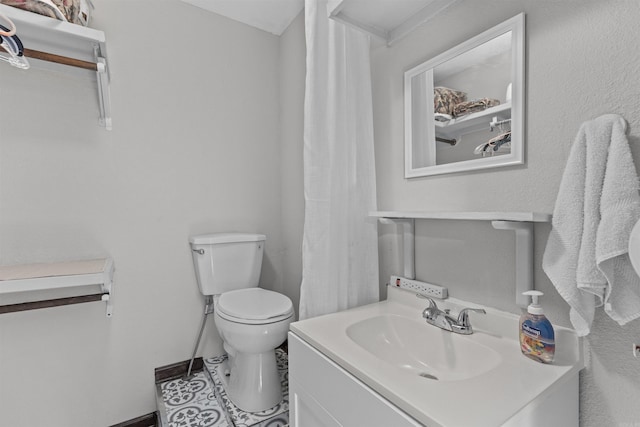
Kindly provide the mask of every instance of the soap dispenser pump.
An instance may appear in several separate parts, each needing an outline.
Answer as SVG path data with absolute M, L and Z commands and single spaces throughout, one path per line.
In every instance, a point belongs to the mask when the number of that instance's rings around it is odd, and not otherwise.
M 527 307 L 527 312 L 523 313 L 520 319 L 520 328 L 519 333 L 521 350 L 524 355 L 539 362 L 546 363 L 552 363 L 555 351 L 555 338 L 553 326 L 545 316 L 544 311 L 538 301 L 539 297 L 543 295 L 543 292 L 533 290 L 524 292 L 523 294 L 531 297 L 532 303 Z

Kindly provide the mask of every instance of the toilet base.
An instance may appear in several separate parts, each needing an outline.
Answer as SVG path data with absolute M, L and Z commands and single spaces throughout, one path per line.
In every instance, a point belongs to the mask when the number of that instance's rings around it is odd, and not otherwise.
M 217 369 L 217 373 L 228 396 L 232 403 L 241 410 L 248 412 L 260 412 L 271 408 L 282 402 L 282 388 L 275 355 L 275 349 L 263 353 L 251 354 L 236 353 L 231 364 L 226 361 L 220 364 Z

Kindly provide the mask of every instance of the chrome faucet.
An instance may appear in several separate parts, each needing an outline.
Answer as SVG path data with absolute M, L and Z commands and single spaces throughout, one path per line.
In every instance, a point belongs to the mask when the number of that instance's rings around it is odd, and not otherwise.
M 487 312 L 484 309 L 464 308 L 459 312 L 457 319 L 454 318 L 449 315 L 450 311 L 448 310 L 440 310 L 434 300 L 428 297 L 418 294 L 418 297 L 427 299 L 429 302 L 429 306 L 423 310 L 422 316 L 425 318 L 426 322 L 445 330 L 461 334 L 468 335 L 473 333 L 473 330 L 469 320 L 468 312 L 472 311 L 484 314 Z

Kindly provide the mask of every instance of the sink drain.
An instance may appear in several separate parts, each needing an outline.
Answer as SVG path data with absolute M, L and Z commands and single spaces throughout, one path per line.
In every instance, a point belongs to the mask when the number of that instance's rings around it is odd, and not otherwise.
M 423 372 L 418 374 L 420 375 L 418 376 L 422 376 L 421 377 L 433 380 L 438 380 L 438 378 L 437 377 L 433 375 L 428 373 Z

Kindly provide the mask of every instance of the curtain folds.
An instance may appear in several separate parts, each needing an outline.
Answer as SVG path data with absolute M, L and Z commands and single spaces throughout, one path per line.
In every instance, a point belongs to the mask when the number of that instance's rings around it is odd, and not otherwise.
M 303 239 L 303 272 L 300 301 L 300 319 L 308 318 L 378 301 L 379 295 L 378 270 L 378 241 L 376 219 L 368 217 L 368 213 L 376 209 L 375 169 L 369 49 L 369 36 L 327 18 L 326 0 L 305 0 L 305 17 L 307 53 L 306 64 L 307 68 L 304 113 L 304 173 L 305 217 Z

